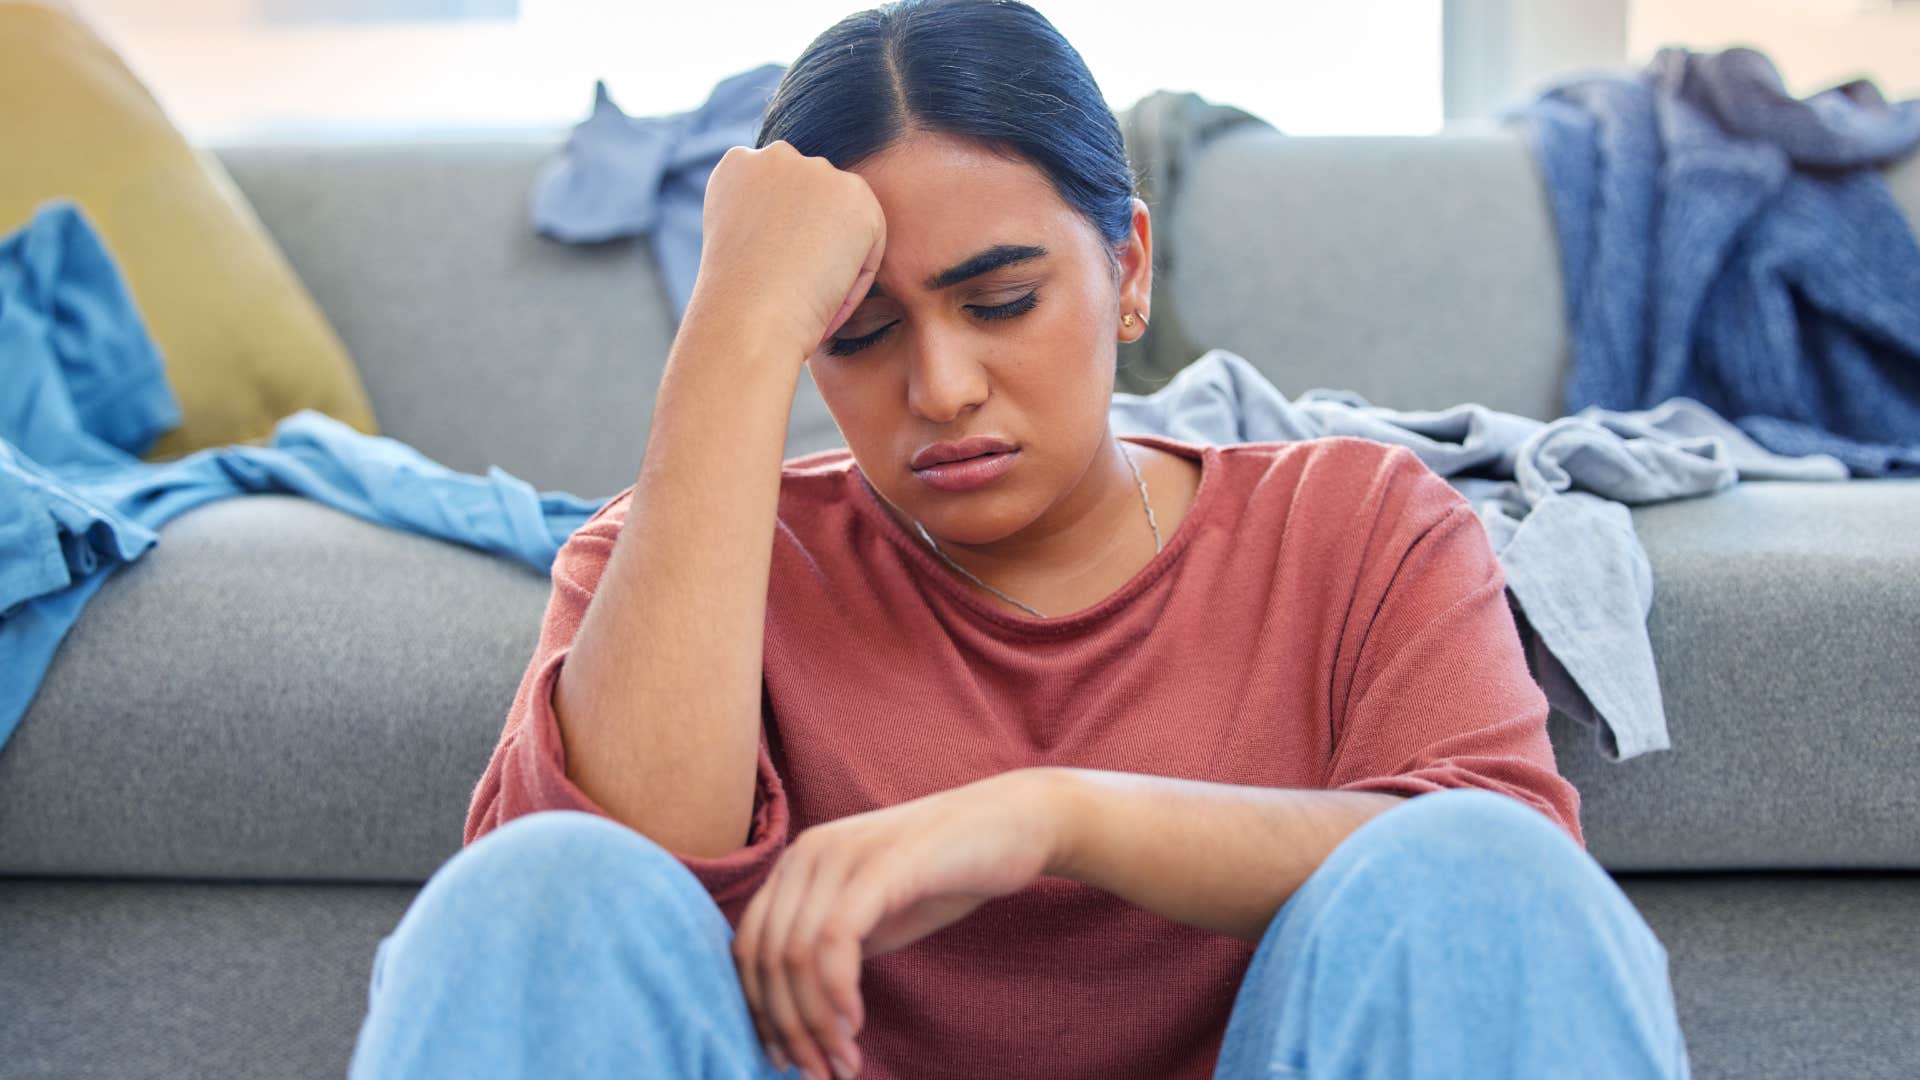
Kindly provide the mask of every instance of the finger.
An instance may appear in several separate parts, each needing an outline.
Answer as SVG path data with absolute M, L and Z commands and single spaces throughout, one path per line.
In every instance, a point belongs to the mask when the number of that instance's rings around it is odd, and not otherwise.
M 811 887 L 814 866 L 810 860 L 789 869 L 786 884 L 772 900 L 766 919 L 766 931 L 760 948 L 761 976 L 772 1021 L 783 1048 L 791 1060 L 816 1077 L 828 1078 L 833 1075 L 825 1053 L 810 1033 L 797 1005 L 793 984 L 799 969 L 812 962 L 811 957 L 795 950 L 802 946 L 792 943 L 792 929 L 798 911 Z
M 764 933 L 764 915 L 779 878 L 779 870 L 777 865 L 745 908 L 735 934 L 732 947 L 744 995 L 757 1026 L 761 1021 L 765 1002 L 764 989 L 755 962 Z
M 820 934 L 820 968 L 834 1012 L 846 1018 L 852 1030 L 849 1041 L 858 1036 L 865 1026 L 864 1001 L 860 991 L 860 981 L 867 940 L 889 910 L 887 887 L 884 883 L 888 868 L 883 861 L 869 859 L 851 873 L 838 891 L 838 902 L 824 920 Z
M 822 348 L 864 300 L 877 275 L 885 247 L 883 222 L 879 235 L 865 257 L 862 268 L 836 314 L 830 321 L 820 344 Z
M 864 299 L 875 277 L 875 271 L 863 269 L 838 310 L 830 321 L 820 343 L 821 348 L 825 346 L 839 328 L 846 322 Z
M 818 1044 L 852 1070 L 858 1070 L 858 1050 L 851 1035 L 851 1011 L 845 1006 L 848 998 L 858 998 L 858 934 L 852 933 L 835 914 L 845 906 L 846 882 L 850 874 L 851 856 L 843 854 L 819 860 L 789 936 L 788 949 L 810 960 L 793 973 L 792 989 L 801 1018 Z M 850 972 L 842 960 L 836 960 L 829 973 L 829 951 L 842 952 L 842 943 L 851 936 L 857 961 Z M 843 1017 L 849 1027 L 841 1028 Z
M 791 1063 L 779 1057 L 779 1042 L 766 1007 L 765 986 L 760 974 L 759 955 L 764 935 L 765 915 L 777 890 L 782 864 L 777 864 L 744 910 L 732 946 L 736 965 L 753 1024 L 769 1060 L 781 1071 L 785 1071 Z

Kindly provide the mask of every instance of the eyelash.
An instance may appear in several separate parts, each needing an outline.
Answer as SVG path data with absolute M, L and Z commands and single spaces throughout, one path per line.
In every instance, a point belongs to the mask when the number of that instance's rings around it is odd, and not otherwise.
M 1037 303 L 1037 289 L 1020 298 L 1003 305 L 985 307 L 968 305 L 978 318 L 988 321 L 1017 317 L 1031 310 Z M 830 340 L 827 351 L 830 355 L 843 356 L 857 352 L 875 343 L 896 324 L 890 323 L 862 337 L 848 339 L 834 338 Z

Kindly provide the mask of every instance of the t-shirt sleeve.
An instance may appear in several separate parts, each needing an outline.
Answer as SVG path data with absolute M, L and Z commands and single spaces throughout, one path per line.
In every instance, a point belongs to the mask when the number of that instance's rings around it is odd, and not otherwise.
M 1395 538 L 1368 555 L 1342 637 L 1342 652 L 1353 657 L 1343 695 L 1335 694 L 1334 749 L 1327 788 L 1414 796 L 1449 788 L 1476 787 L 1507 794 L 1541 811 L 1584 849 L 1578 790 L 1558 772 L 1546 726 L 1548 700 L 1529 672 L 1515 621 L 1506 600 L 1504 575 L 1478 517 L 1465 497 L 1405 448 L 1394 448 L 1391 493 L 1380 501 L 1381 519 L 1372 536 Z
M 500 739 L 474 791 L 465 824 L 463 844 L 471 844 L 504 823 L 525 814 L 556 809 L 578 810 L 617 820 L 568 778 L 565 746 L 552 701 L 557 679 L 616 542 L 631 493 L 629 488 L 593 515 L 562 545 L 551 568 L 552 588 L 537 646 L 511 706 Z M 767 730 L 773 719 L 763 697 L 753 812 L 744 846 L 721 856 L 697 856 L 667 849 L 700 880 L 732 924 L 770 872 L 789 837 L 789 807 L 784 785 L 772 762 Z

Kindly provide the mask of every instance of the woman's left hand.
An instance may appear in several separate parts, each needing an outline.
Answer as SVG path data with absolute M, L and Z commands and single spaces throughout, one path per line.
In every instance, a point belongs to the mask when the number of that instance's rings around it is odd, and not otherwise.
M 862 1065 L 853 1039 L 865 1023 L 858 982 L 863 959 L 901 948 L 960 919 L 986 901 L 1022 890 L 1046 872 L 1060 839 L 1048 782 L 1039 770 L 1019 769 L 889 807 L 841 818 L 805 829 L 793 839 L 743 913 L 732 948 L 754 1024 L 775 1065 L 797 1064 L 820 1080 L 834 1075 L 827 1055 L 838 1055 L 852 1076 Z

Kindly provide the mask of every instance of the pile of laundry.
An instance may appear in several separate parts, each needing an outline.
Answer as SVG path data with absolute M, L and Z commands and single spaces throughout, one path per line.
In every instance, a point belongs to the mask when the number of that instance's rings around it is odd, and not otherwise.
M 303 410 L 278 421 L 267 447 L 240 444 L 205 449 L 165 463 L 147 463 L 140 458 L 182 416 L 158 351 L 112 257 L 84 213 L 70 201 L 43 202 L 28 225 L 0 242 L 0 461 L 0 685 L 0 747 L 4 746 L 37 692 L 59 644 L 107 578 L 154 547 L 164 522 L 212 500 L 254 493 L 303 495 L 375 523 L 473 546 L 548 572 L 560 544 L 605 502 L 540 491 L 495 467 L 484 477 L 453 472 L 392 438 L 368 435 L 318 412 Z
M 1526 128 L 1542 169 L 1557 228 L 1574 351 L 1565 407 L 1641 408 L 1677 396 L 1691 396 L 1729 418 L 1759 442 L 1782 454 L 1825 452 L 1846 462 L 1855 476 L 1920 475 L 1920 244 L 1880 171 L 1920 146 L 1920 99 L 1890 104 L 1868 81 L 1855 80 L 1797 101 L 1765 55 L 1742 47 L 1708 55 L 1668 47 L 1638 74 L 1601 74 L 1562 83 L 1508 117 Z

